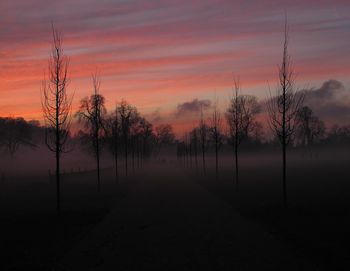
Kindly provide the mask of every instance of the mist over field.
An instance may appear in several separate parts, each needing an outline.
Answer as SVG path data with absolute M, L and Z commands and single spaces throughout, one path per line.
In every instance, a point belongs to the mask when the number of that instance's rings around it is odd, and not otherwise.
M 280 152 L 276 147 L 254 151 L 244 149 L 241 155 L 239 192 L 235 191 L 234 162 L 232 148 L 221 152 L 218 179 L 215 173 L 215 156 L 212 150 L 208 150 L 205 176 L 201 161 L 192 157 L 176 157 L 174 147 L 131 167 L 128 177 L 125 176 L 123 158 L 120 162 L 120 176 L 117 184 L 111 154 L 103 152 L 101 162 L 101 189 L 98 193 L 94 159 L 84 151 L 77 149 L 66 155 L 62 168 L 61 191 L 62 209 L 59 218 L 55 213 L 55 181 L 52 167 L 54 160 L 51 153 L 42 146 L 35 150 L 24 148 L 11 159 L 2 156 L 3 169 L 0 186 L 2 222 L 2 249 L 6 255 L 3 262 L 8 268 L 36 267 L 45 269 L 53 265 L 64 270 L 74 270 L 98 265 L 101 259 L 113 257 L 114 261 L 103 264 L 104 268 L 113 268 L 117 265 L 127 268 L 142 268 L 146 266 L 157 268 L 165 265 L 159 259 L 167 259 L 167 266 L 177 268 L 187 259 L 194 261 L 193 265 L 205 268 L 215 257 L 220 257 L 223 262 L 214 265 L 226 269 L 244 265 L 249 269 L 259 268 L 269 258 L 279 254 L 272 267 L 286 268 L 285 261 L 292 263 L 291 269 L 304 267 L 325 270 L 339 267 L 347 263 L 345 242 L 350 238 L 347 230 L 350 225 L 348 215 L 350 204 L 350 187 L 346 177 L 350 173 L 347 166 L 349 145 L 339 148 L 318 147 L 311 150 L 299 149 L 292 150 L 288 156 L 288 211 L 284 210 L 282 197 Z M 100 242 L 117 243 L 106 250 L 95 250 Z M 204 236 L 215 243 L 209 248 L 198 242 Z M 249 245 L 249 253 L 257 262 L 247 264 L 244 259 Z M 153 260 L 148 249 L 160 249 L 157 260 Z M 232 238 L 240 246 L 239 251 L 227 243 Z M 88 259 L 81 253 L 90 249 L 94 251 Z M 218 227 L 225 239 L 211 232 Z M 128 257 L 129 253 L 140 260 L 134 262 Z M 124 250 L 125 255 L 118 252 L 121 246 Z M 232 253 L 237 256 L 233 262 Z M 231 219 L 233 224 L 227 228 Z M 16 260 L 10 256 L 16 255 Z

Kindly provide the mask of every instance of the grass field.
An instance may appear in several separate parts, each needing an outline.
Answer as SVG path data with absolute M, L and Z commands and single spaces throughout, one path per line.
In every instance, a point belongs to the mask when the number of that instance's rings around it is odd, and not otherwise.
M 102 175 L 105 181 L 102 186 L 102 191 L 98 193 L 95 177 L 96 173 L 92 171 L 81 173 L 74 173 L 64 174 L 62 178 L 62 210 L 59 216 L 56 212 L 56 189 L 54 177 L 42 176 L 21 177 L 8 179 L 1 184 L 0 201 L 1 218 L 0 216 L 1 237 L 0 241 L 2 264 L 6 270 L 27 270 L 31 268 L 38 270 L 51 270 L 51 266 L 76 243 L 83 239 L 86 234 L 107 215 L 111 208 L 120 200 L 125 197 L 127 186 L 122 184 L 117 186 L 108 175 L 109 170 L 105 170 Z
M 212 169 L 209 176 L 199 176 L 193 170 L 189 171 L 190 176 L 212 193 L 229 203 L 244 217 L 260 225 L 268 232 L 272 234 L 289 246 L 298 256 L 312 261 L 321 270 L 347 270 L 350 266 L 350 234 L 349 230 L 350 224 L 350 184 L 349 180 L 350 172 L 349 164 L 350 160 L 346 152 L 338 152 L 320 151 L 317 157 L 312 157 L 296 152 L 291 154 L 289 158 L 287 183 L 288 191 L 288 210 L 283 209 L 282 194 L 281 163 L 278 155 L 265 156 L 265 154 L 243 155 L 241 160 L 241 172 L 238 193 L 235 188 L 232 169 L 226 164 L 220 172 L 220 178 L 216 181 Z
M 169 231 L 172 237 L 183 241 L 184 225 L 192 225 L 195 232 L 197 227 L 206 229 L 207 233 L 214 229 L 212 225 L 202 225 L 205 221 L 206 211 L 194 203 L 200 199 L 206 207 L 212 203 L 221 208 L 220 201 L 228 204 L 243 220 L 253 224 L 287 247 L 297 259 L 311 263 L 315 270 L 347 270 L 349 266 L 350 222 L 349 213 L 350 203 L 349 162 L 346 151 L 340 152 L 320 151 L 316 158 L 296 152 L 290 154 L 288 166 L 288 210 L 284 209 L 282 203 L 281 171 L 279 155 L 275 153 L 251 153 L 242 155 L 239 188 L 236 192 L 233 176 L 233 160 L 227 156 L 220 157 L 219 179 L 215 178 L 213 166 L 209 166 L 207 174 L 203 175 L 200 162 L 196 168 L 194 160 L 184 168 L 183 162 L 177 162 L 175 158 L 165 158 L 148 163 L 143 169 L 138 169 L 127 178 L 123 175 L 118 186 L 115 181 L 113 168 L 105 168 L 102 172 L 102 191 L 97 193 L 96 171 L 72 172 L 64 174 L 62 180 L 62 211 L 60 215 L 56 215 L 55 181 L 46 174 L 31 173 L 27 176 L 22 172 L 17 177 L 14 170 L 0 185 L 0 221 L 1 233 L 0 244 L 3 270 L 23 270 L 31 268 L 38 270 L 49 270 L 68 255 L 72 249 L 90 238 L 91 232 L 96 231 L 109 219 L 116 208 L 124 215 L 124 220 L 129 220 L 136 208 L 140 208 L 136 216 L 143 210 L 150 216 L 131 222 L 150 220 L 149 225 L 157 224 L 168 210 L 160 209 L 159 205 L 170 206 L 169 213 L 176 215 L 168 217 L 168 223 L 158 225 L 158 231 L 148 230 L 143 221 L 136 229 L 128 232 L 131 236 L 145 236 L 141 239 L 129 241 L 136 246 L 143 246 L 148 234 L 152 240 L 167 238 Z M 222 218 L 218 210 L 208 210 L 208 216 L 218 216 L 218 222 Z M 170 253 L 176 254 L 185 243 L 175 244 Z M 162 242 L 154 242 L 152 246 L 155 251 L 161 250 Z M 174 184 L 180 171 L 182 175 L 180 188 Z M 226 257 L 221 264 L 232 266 L 231 257 Z M 186 221 L 170 223 L 176 219 L 182 219 L 186 209 Z M 113 223 L 127 225 L 131 223 L 116 219 Z M 191 259 L 191 269 L 201 266 Z M 193 241 L 187 245 L 195 250 L 197 242 Z M 205 196 L 197 186 L 207 191 L 211 196 Z M 220 231 L 220 222 L 214 226 L 216 231 Z M 123 249 L 116 241 L 113 248 Z M 232 233 L 242 230 L 233 226 Z M 213 165 L 213 158 L 209 157 L 208 164 Z M 246 237 L 248 243 L 254 245 L 253 241 Z M 122 209 L 129 205 L 134 206 L 130 209 Z M 194 186 L 185 186 L 186 181 Z M 227 216 L 227 206 L 223 215 Z M 168 257 L 164 251 L 162 258 Z M 203 238 L 198 234 L 198 241 Z M 168 179 L 172 177 L 172 184 Z

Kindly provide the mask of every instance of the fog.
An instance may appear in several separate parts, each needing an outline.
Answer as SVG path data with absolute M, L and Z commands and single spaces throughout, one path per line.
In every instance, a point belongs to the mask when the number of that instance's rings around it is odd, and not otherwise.
M 288 164 L 287 169 L 288 201 L 291 206 L 301 205 L 319 204 L 324 205 L 340 203 L 350 195 L 346 176 L 350 173 L 347 165 L 349 161 L 347 148 L 315 148 L 311 151 L 303 149 L 295 149 L 290 151 L 287 158 Z M 152 176 L 157 179 L 159 169 L 166 168 L 167 174 L 171 176 L 177 172 L 182 172 L 192 181 L 217 189 L 224 186 L 235 195 L 234 159 L 233 154 L 228 150 L 219 154 L 219 169 L 218 180 L 215 176 L 215 155 L 211 152 L 206 153 L 206 174 L 203 173 L 202 157 L 198 156 L 196 161 L 195 157 L 176 157 L 174 149 L 170 149 L 160 154 L 143 160 L 135 158 L 134 166 L 130 157 L 129 162 L 128 177 L 125 173 L 125 159 L 119 159 L 119 176 L 116 180 L 113 156 L 106 151 L 102 152 L 101 161 L 101 168 L 102 172 L 101 185 L 102 191 L 117 190 L 119 186 L 115 183 L 142 182 L 143 176 Z M 35 149 L 23 148 L 12 158 L 3 155 L 1 159 L 1 187 L 2 201 L 7 199 L 21 207 L 21 201 L 28 198 L 35 199 L 36 203 L 54 209 L 55 199 L 55 162 L 53 153 L 42 147 Z M 248 204 L 261 206 L 263 204 L 274 205 L 280 209 L 281 199 L 281 155 L 278 149 L 255 151 L 244 151 L 239 155 L 240 176 L 239 183 L 240 199 Z M 87 192 L 97 194 L 96 168 L 94 156 L 76 148 L 71 152 L 63 155 L 61 168 L 62 176 L 62 196 L 75 197 Z M 42 203 L 36 195 L 41 193 L 45 198 Z M 3 202 L 2 207 L 7 206 L 6 202 Z M 23 208 L 29 206 L 24 204 Z M 166 177 L 163 182 L 167 182 Z M 62 204 L 66 204 L 63 199 Z M 46 201 L 52 204 L 48 205 Z
M 152 245 L 153 249 L 161 249 L 170 237 L 163 237 L 170 233 L 180 240 L 195 230 L 199 238 L 211 230 L 208 215 L 214 212 L 218 223 L 216 227 L 224 232 L 232 231 L 225 227 L 224 217 L 241 221 L 250 230 L 242 236 L 243 240 L 237 242 L 249 244 L 250 250 L 257 251 L 260 241 L 255 240 L 267 232 L 295 257 L 303 259 L 301 266 L 299 260 L 293 261 L 293 267 L 310 266 L 323 270 L 346 263 L 344 240 L 350 239 L 347 229 L 350 225 L 348 214 L 350 203 L 350 185 L 347 177 L 350 173 L 348 153 L 348 147 L 330 148 L 291 148 L 288 153 L 287 176 L 288 210 L 284 210 L 282 198 L 281 154 L 278 148 L 261 149 L 256 151 L 244 150 L 240 153 L 240 169 L 239 190 L 235 186 L 233 153 L 228 149 L 219 153 L 219 175 L 215 177 L 215 155 L 211 149 L 206 155 L 206 175 L 203 170 L 201 157 L 182 157 L 176 157 L 176 149 L 172 147 L 141 161 L 136 159 L 133 168 L 130 156 L 128 177 L 126 177 L 123 156 L 119 162 L 119 178 L 116 180 L 113 157 L 105 149 L 102 153 L 101 166 L 101 191 L 98 193 L 94 158 L 90 153 L 76 148 L 62 157 L 61 202 L 61 215 L 56 217 L 56 186 L 54 173 L 55 165 L 54 155 L 42 146 L 35 149 L 21 148 L 12 159 L 4 154 L 1 159 L 0 208 L 2 216 L 1 228 L 9 234 L 1 239 L 7 255 L 18 255 L 28 260 L 22 266 L 44 266 L 44 269 L 63 264 L 72 268 L 85 262 L 85 258 L 73 257 L 78 251 L 87 249 L 91 246 L 79 241 L 83 233 L 90 242 L 112 241 L 114 237 L 101 237 L 102 232 L 114 231 L 109 224 L 119 231 L 128 227 L 125 242 L 146 249 L 145 244 L 140 238 L 148 238 L 148 227 L 155 224 L 158 230 L 149 237 L 161 243 Z M 169 251 L 165 249 L 160 253 L 176 266 L 182 244 L 173 241 L 174 245 Z M 281 246 L 265 240 L 261 241 L 267 252 Z M 186 249 L 197 248 L 197 241 L 188 239 Z M 140 261 L 139 267 L 144 266 L 145 253 L 135 252 Z M 118 260 L 128 265 L 133 265 L 129 255 Z M 231 266 L 231 257 L 222 255 L 225 266 Z M 19 266 L 8 256 L 5 266 Z M 281 268 L 288 259 L 281 256 L 277 262 Z M 325 251 L 330 257 L 320 257 L 319 250 Z M 207 259 L 218 257 L 219 250 L 210 256 L 206 255 Z M 139 236 L 140 228 L 146 235 Z M 91 237 L 94 231 L 99 237 Z

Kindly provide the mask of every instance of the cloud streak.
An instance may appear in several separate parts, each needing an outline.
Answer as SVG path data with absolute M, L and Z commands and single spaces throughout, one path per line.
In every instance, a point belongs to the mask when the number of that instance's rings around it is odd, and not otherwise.
M 240 75 L 245 90 L 262 98 L 266 93 L 266 82 L 276 80 L 276 66 L 280 61 L 284 14 L 282 10 L 287 9 L 291 30 L 291 52 L 301 83 L 311 82 L 318 84 L 326 78 L 346 79 L 350 77 L 350 64 L 343 55 L 350 55 L 349 17 L 350 5 L 344 0 L 329 1 L 276 1 L 210 0 L 192 1 L 178 0 L 150 1 L 132 0 L 128 1 L 116 0 L 77 0 L 73 1 L 15 0 L 1 2 L 0 15 L 0 47 L 0 98 L 0 115 L 16 115 L 23 114 L 32 118 L 40 118 L 40 83 L 47 68 L 51 39 L 50 25 L 52 20 L 63 33 L 63 46 L 70 59 L 71 88 L 75 90 L 75 105 L 91 91 L 90 74 L 97 68 L 101 70 L 102 82 L 102 91 L 111 107 L 122 97 L 137 105 L 141 111 L 152 112 L 157 108 L 167 111 L 191 97 L 209 98 L 214 88 L 223 99 L 232 85 L 232 72 Z

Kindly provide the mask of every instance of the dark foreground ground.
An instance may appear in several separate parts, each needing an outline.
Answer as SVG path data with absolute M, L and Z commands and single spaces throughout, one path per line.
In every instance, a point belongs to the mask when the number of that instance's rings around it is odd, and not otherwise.
M 98 193 L 95 177 L 96 173 L 92 171 L 81 173 L 72 173 L 63 175 L 61 187 L 62 191 L 62 210 L 59 217 L 56 212 L 55 191 L 55 184 L 54 179 L 47 176 L 10 177 L 0 182 L 0 244 L 1 258 L 0 270 L 52 270 L 52 266 L 76 243 L 83 239 L 93 227 L 102 221 L 114 205 L 125 197 L 128 185 L 118 187 L 112 179 L 103 171 L 102 177 L 108 181 L 104 182 L 100 193 Z
M 322 149 L 311 157 L 308 153 L 294 153 L 289 156 L 287 185 L 288 189 L 288 210 L 284 209 L 282 203 L 282 190 L 280 161 L 278 156 L 254 155 L 242 155 L 241 170 L 238 192 L 236 188 L 232 166 L 226 165 L 219 173 L 219 178 L 216 182 L 212 169 L 210 176 L 197 176 L 194 163 L 189 173 L 191 178 L 219 198 L 228 203 L 239 213 L 241 217 L 254 223 L 272 235 L 278 240 L 286 245 L 293 253 L 297 257 L 311 262 L 316 270 L 350 270 L 350 158 L 348 149 L 340 152 L 331 152 Z
M 235 191 L 230 160 L 221 161 L 219 179 L 215 178 L 211 167 L 205 177 L 194 161 L 184 169 L 182 163 L 167 161 L 139 170 L 127 178 L 122 177 L 119 186 L 115 184 L 111 169 L 103 172 L 101 193 L 96 192 L 95 172 L 73 173 L 64 175 L 62 187 L 62 212 L 59 217 L 55 213 L 54 182 L 45 177 L 31 177 L 12 180 L 12 184 L 7 180 L 1 184 L 1 211 L 0 226 L 1 270 L 217 270 L 349 270 L 349 227 L 350 185 L 348 179 L 350 171 L 347 158 L 321 155 L 317 158 L 302 157 L 298 153 L 290 159 L 288 179 L 289 210 L 281 208 L 281 189 L 278 157 L 254 155 L 243 156 L 239 191 Z

